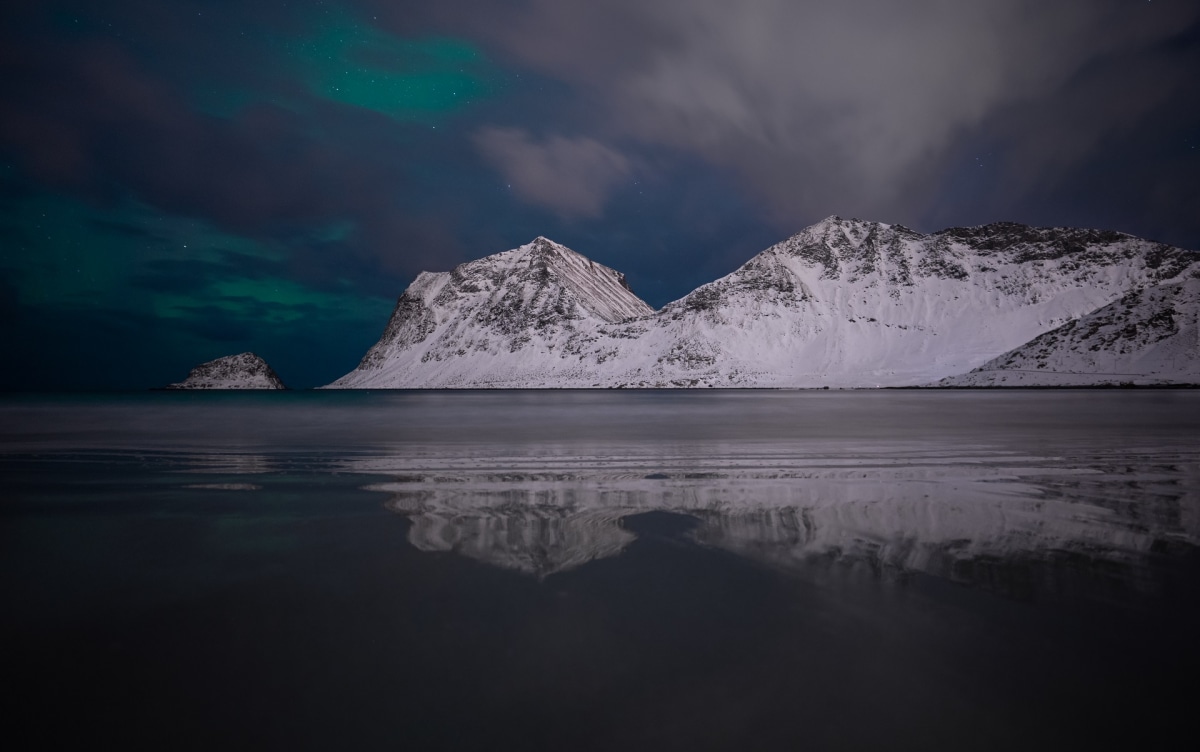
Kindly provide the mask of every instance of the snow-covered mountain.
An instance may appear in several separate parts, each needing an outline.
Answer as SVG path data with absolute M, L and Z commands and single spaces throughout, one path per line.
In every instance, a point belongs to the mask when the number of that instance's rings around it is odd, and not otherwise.
M 950 377 L 939 383 L 944 386 L 972 386 L 1074 385 L 1195 383 L 1200 380 L 1200 278 L 1192 277 L 1183 282 L 1138 289 L 1095 311 L 1052 330 L 966 374 Z
M 576 385 L 587 378 L 596 356 L 594 345 L 601 327 L 653 314 L 653 309 L 630 291 L 623 275 L 543 237 L 519 248 L 464 264 L 447 273 L 421 273 L 400 298 L 381 340 L 369 350 L 357 369 L 329 385 L 336 388 L 371 388 Z M 586 364 L 584 354 L 593 356 Z
M 167 389 L 285 389 L 285 386 L 273 370 L 262 358 L 251 352 L 247 352 L 215 359 L 194 367 L 184 381 L 167 385 Z
M 630 292 L 621 275 L 543 237 L 517 249 L 465 264 L 448 273 L 421 274 L 401 297 L 384 334 L 356 369 L 329 386 L 340 388 L 521 387 L 844 387 L 921 385 L 970 371 L 1056 328 L 1091 313 L 1138 289 L 1178 283 L 1200 274 L 1200 262 L 1193 253 L 1114 232 L 1064 228 L 1033 228 L 1007 222 L 924 235 L 900 226 L 831 217 L 760 253 L 738 269 L 655 312 Z

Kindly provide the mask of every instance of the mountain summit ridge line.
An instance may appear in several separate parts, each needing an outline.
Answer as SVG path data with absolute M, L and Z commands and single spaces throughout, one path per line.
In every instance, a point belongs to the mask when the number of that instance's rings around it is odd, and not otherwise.
M 1200 263 L 1194 253 L 1111 231 L 1068 228 L 1035 228 L 1008 222 L 922 234 L 904 227 L 831 216 L 756 255 L 738 269 L 655 311 L 631 293 L 621 274 L 545 238 L 438 273 L 422 273 L 401 296 L 383 336 L 354 370 L 328 386 L 334 388 L 764 387 L 846 387 L 922 385 L 966 373 L 1051 330 L 1090 313 L 1135 290 L 1200 276 Z M 1193 368 L 1182 373 L 1146 374 L 1160 381 L 1198 380 Z
M 974 370 L 1050 331 L 1088 315 L 1136 291 L 1161 285 L 1168 297 L 1193 290 L 1181 283 L 1200 276 L 1200 255 L 1113 231 L 1070 228 L 1038 228 L 1007 222 L 921 234 L 906 227 L 831 216 L 756 255 L 740 267 L 656 311 L 631 292 L 623 274 L 541 236 L 521 247 L 462 264 L 449 272 L 421 273 L 400 297 L 382 337 L 354 369 L 325 388 L 852 387 L 927 385 Z M 1195 359 L 1174 357 L 1174 367 L 1157 361 L 1147 383 L 1193 383 L 1200 380 Z M 1184 318 L 1165 337 L 1186 337 L 1195 323 Z

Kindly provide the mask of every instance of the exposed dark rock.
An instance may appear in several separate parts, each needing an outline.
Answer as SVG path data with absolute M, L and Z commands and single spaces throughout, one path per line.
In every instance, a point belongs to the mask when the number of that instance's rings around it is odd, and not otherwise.
M 265 361 L 254 353 L 247 352 L 219 358 L 194 367 L 184 381 L 168 385 L 168 389 L 287 389 L 277 375 Z

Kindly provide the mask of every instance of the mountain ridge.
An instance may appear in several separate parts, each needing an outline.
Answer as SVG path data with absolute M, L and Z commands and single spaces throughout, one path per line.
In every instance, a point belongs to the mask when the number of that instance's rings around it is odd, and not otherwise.
M 1200 276 L 1196 254 L 1113 231 L 1070 228 L 1037 228 L 1006 222 L 923 234 L 902 226 L 831 216 L 760 252 L 731 273 L 699 287 L 656 311 L 633 294 L 622 274 L 546 238 L 439 273 L 422 273 L 400 297 L 383 336 L 355 369 L 328 386 L 333 388 L 614 387 L 849 387 L 923 385 L 965 373 L 1045 333 L 1106 306 L 1132 291 Z

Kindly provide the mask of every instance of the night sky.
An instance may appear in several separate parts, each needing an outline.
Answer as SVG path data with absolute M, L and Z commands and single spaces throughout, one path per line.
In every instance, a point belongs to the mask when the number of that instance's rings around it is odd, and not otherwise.
M 381 332 L 398 294 L 420 270 L 440 271 L 545 235 L 626 273 L 635 292 L 657 307 L 735 268 L 755 253 L 830 214 L 904 224 L 922 231 L 1001 220 L 1114 229 L 1192 249 L 1200 248 L 1200 4 L 1192 0 L 739 0 L 493 0 L 290 2 L 279 0 L 8 0 L 0 12 L 0 321 L 3 327 L 2 389 L 141 389 L 179 380 L 198 362 L 248 349 L 264 356 L 291 387 L 322 385 L 349 371 Z

